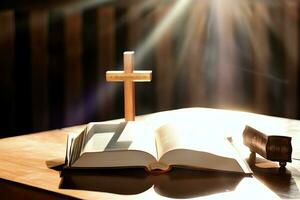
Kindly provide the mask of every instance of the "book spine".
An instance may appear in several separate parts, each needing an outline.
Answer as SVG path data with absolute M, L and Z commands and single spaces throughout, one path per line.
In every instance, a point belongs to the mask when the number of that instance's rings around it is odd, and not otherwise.
M 266 147 L 267 156 L 266 158 L 270 160 L 279 161 L 291 162 L 291 156 L 292 152 L 291 139 L 290 137 L 280 136 L 270 136 L 269 135 L 268 140 Z
M 152 163 L 149 165 L 145 167 L 145 169 L 148 173 L 156 175 L 161 174 L 163 174 L 169 172 L 172 168 L 172 166 L 170 165 L 165 164 L 157 162 L 158 163 Z
M 253 128 L 249 126 L 246 126 L 244 131 L 243 134 L 243 143 L 247 146 L 248 146 L 251 152 L 253 152 L 257 153 L 262 156 L 266 158 L 267 157 L 266 146 L 268 139 L 268 137 L 262 133 Z
M 268 136 L 251 127 L 247 126 L 246 127 L 243 133 L 243 143 L 247 146 L 248 146 L 251 152 L 254 152 L 269 160 L 283 162 L 291 162 L 292 147 L 291 144 L 291 137 L 283 136 Z

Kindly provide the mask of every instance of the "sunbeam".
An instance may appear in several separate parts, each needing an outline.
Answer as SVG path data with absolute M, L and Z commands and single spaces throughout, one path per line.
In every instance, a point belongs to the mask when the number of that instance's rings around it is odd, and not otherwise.
M 141 43 L 141 45 L 136 48 L 136 63 L 140 63 L 151 48 L 156 45 L 159 40 L 164 33 L 171 27 L 173 23 L 175 23 L 178 18 L 183 14 L 184 14 L 188 6 L 192 1 L 190 0 L 177 0 L 170 10 L 160 21 L 145 40 L 145 41 Z

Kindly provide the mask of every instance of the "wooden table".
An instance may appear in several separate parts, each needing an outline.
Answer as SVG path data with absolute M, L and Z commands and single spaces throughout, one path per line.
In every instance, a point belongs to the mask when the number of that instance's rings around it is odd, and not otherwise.
M 75 173 L 72 179 L 60 177 L 60 171 L 51 167 L 64 162 L 66 139 L 68 132 L 81 131 L 85 126 L 80 126 L 2 139 L 0 141 L 0 199 L 11 199 L 20 198 L 25 199 L 68 199 L 72 198 L 95 199 L 138 199 L 185 198 L 214 199 L 239 199 L 243 198 L 264 199 L 273 199 L 277 197 L 284 199 L 300 199 L 300 174 L 299 147 L 295 144 L 300 144 L 300 121 L 266 116 L 249 113 L 199 108 L 194 108 L 151 114 L 137 118 L 140 120 L 149 120 L 158 125 L 169 120 L 181 119 L 189 119 L 192 125 L 195 120 L 205 125 L 210 121 L 213 131 L 230 131 L 234 137 L 239 136 L 244 125 L 248 124 L 264 131 L 273 130 L 277 133 L 293 136 L 293 157 L 298 159 L 293 159 L 292 163 L 288 163 L 286 170 L 279 170 L 278 163 L 268 161 L 260 157 L 256 157 L 256 163 L 252 168 L 254 172 L 254 177 L 241 177 L 236 175 L 211 172 L 176 169 L 166 174 L 156 176 L 147 174 L 143 171 L 138 169 L 110 170 L 91 171 L 82 173 Z M 242 154 L 248 156 L 248 152 L 240 146 Z

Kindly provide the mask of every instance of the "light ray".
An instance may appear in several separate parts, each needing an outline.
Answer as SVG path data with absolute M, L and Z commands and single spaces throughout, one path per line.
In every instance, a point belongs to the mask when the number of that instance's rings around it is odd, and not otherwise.
M 163 19 L 160 20 L 160 22 L 149 35 L 146 39 L 141 45 L 137 47 L 136 52 L 136 63 L 139 64 L 152 47 L 158 42 L 161 37 L 169 28 L 169 27 L 173 25 L 176 21 L 186 10 L 189 5 L 192 1 L 190 0 L 177 0 L 173 7 L 169 10 L 171 11 L 165 15 Z

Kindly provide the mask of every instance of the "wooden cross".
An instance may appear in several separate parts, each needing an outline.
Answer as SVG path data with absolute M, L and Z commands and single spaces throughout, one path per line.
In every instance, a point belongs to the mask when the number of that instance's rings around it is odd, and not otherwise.
M 124 71 L 107 71 L 106 74 L 106 80 L 109 81 L 124 81 L 124 101 L 125 121 L 134 121 L 135 119 L 135 89 L 133 81 L 134 82 L 147 82 L 151 81 L 152 76 L 152 72 L 151 70 L 143 71 L 134 71 L 134 52 L 132 51 L 127 51 L 123 53 L 124 65 Z

